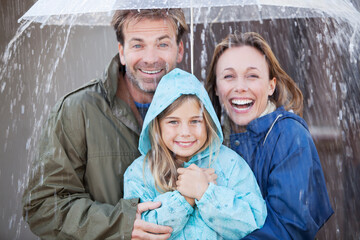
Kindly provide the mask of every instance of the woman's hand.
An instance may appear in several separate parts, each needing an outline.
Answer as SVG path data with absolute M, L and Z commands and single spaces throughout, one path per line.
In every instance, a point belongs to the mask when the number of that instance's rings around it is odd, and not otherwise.
M 178 168 L 177 171 L 179 175 L 176 183 L 178 191 L 184 196 L 190 198 L 194 198 L 200 200 L 203 195 L 207 189 L 209 182 L 215 181 L 216 179 L 214 175 L 215 173 L 211 173 L 211 171 L 207 171 L 200 168 L 194 164 L 192 164 L 187 168 Z

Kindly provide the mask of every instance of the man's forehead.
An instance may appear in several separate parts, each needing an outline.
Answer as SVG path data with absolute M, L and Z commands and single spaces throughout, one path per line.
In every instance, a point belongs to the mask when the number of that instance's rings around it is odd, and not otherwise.
M 135 19 L 131 20 L 125 25 L 124 32 L 125 38 L 127 33 L 128 34 L 134 34 L 138 35 L 143 34 L 158 34 L 167 35 L 170 37 L 175 37 L 176 35 L 176 30 L 171 22 L 167 19 L 152 19 L 145 18 L 141 19 Z

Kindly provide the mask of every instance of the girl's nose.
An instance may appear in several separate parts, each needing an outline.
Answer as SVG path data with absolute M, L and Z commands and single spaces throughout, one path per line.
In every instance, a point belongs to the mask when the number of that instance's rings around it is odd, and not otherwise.
M 187 124 L 183 124 L 180 129 L 180 134 L 183 136 L 189 136 L 190 134 L 190 129 L 188 125 Z

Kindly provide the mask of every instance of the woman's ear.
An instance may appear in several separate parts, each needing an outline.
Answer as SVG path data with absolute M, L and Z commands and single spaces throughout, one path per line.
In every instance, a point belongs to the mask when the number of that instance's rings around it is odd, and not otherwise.
M 276 79 L 275 77 L 269 81 L 269 85 L 268 96 L 272 96 L 275 90 L 276 86 Z

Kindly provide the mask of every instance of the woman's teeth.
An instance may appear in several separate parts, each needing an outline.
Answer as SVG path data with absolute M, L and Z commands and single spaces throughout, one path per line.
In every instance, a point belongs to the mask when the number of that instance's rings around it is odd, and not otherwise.
M 230 102 L 234 105 L 241 107 L 247 107 L 253 104 L 253 100 L 247 99 L 248 100 L 238 99 L 234 99 Z

